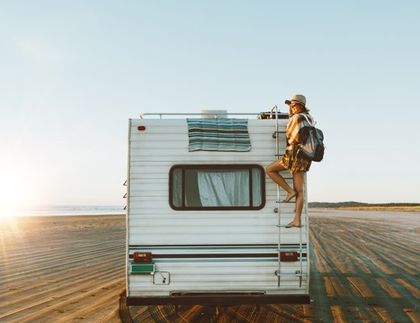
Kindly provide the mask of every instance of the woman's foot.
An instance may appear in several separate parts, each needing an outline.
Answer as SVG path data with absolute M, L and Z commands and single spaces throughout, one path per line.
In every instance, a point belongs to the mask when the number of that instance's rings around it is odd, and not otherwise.
M 296 197 L 297 193 L 296 195 L 296 192 L 292 191 L 293 192 L 288 192 L 286 198 L 282 201 L 284 202 L 288 202 L 295 197 Z
M 298 227 L 302 227 L 301 223 L 298 221 L 292 220 L 294 221 L 292 221 L 285 226 L 287 228 Z

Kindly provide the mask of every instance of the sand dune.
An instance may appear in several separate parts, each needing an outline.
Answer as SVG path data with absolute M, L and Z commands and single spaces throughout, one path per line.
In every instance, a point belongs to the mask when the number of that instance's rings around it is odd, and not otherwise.
M 311 294 L 313 302 L 307 305 L 284 305 L 234 306 L 215 309 L 202 306 L 166 306 L 132 307 L 130 311 L 136 322 L 166 321 L 171 322 L 350 322 L 364 321 L 379 322 L 383 321 L 420 322 L 420 284 L 419 269 L 420 239 L 418 234 L 420 226 L 420 213 L 333 211 L 315 211 L 311 212 Z M 0 322 L 119 322 L 118 309 L 119 294 L 125 289 L 124 265 L 125 259 L 125 221 L 123 216 L 86 216 L 62 217 L 30 217 L 0 224 Z

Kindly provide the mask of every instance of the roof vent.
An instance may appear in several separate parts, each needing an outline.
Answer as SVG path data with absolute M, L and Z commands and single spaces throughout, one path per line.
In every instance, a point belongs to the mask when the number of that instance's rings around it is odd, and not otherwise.
M 201 117 L 204 118 L 208 118 L 212 119 L 217 118 L 227 118 L 227 110 L 202 110 L 201 113 Z

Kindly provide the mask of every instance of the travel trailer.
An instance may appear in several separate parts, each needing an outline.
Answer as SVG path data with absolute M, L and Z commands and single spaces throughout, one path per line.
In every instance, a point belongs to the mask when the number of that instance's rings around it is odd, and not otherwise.
M 307 185 L 305 176 L 305 202 L 303 210 L 301 228 L 284 228 L 293 217 L 295 202 L 282 202 L 286 195 L 265 173 L 265 167 L 276 158 L 280 158 L 286 147 L 285 129 L 288 116 L 277 111 L 276 107 L 266 114 L 229 114 L 221 110 L 194 114 L 144 114 L 140 119 L 129 119 L 128 148 L 128 167 L 126 220 L 127 230 L 126 271 L 126 287 L 127 305 L 166 304 L 190 304 L 309 303 L 309 252 L 307 204 Z M 284 172 L 284 176 L 291 185 L 291 174 Z

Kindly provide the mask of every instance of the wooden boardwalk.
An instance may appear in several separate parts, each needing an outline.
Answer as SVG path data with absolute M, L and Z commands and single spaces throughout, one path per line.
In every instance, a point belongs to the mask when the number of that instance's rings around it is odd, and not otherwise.
M 420 253 L 420 213 L 330 212 L 311 212 L 311 295 L 313 302 L 307 305 L 280 305 L 236 306 L 220 308 L 217 314 L 214 309 L 200 306 L 167 306 L 133 307 L 131 313 L 136 322 L 362 322 L 420 322 L 420 279 L 419 275 Z M 100 322 L 118 322 L 118 296 L 124 288 L 125 234 L 124 218 L 120 216 L 103 217 L 42 217 L 20 220 L 12 224 L 0 224 L 0 322 L 67 322 L 71 321 Z

